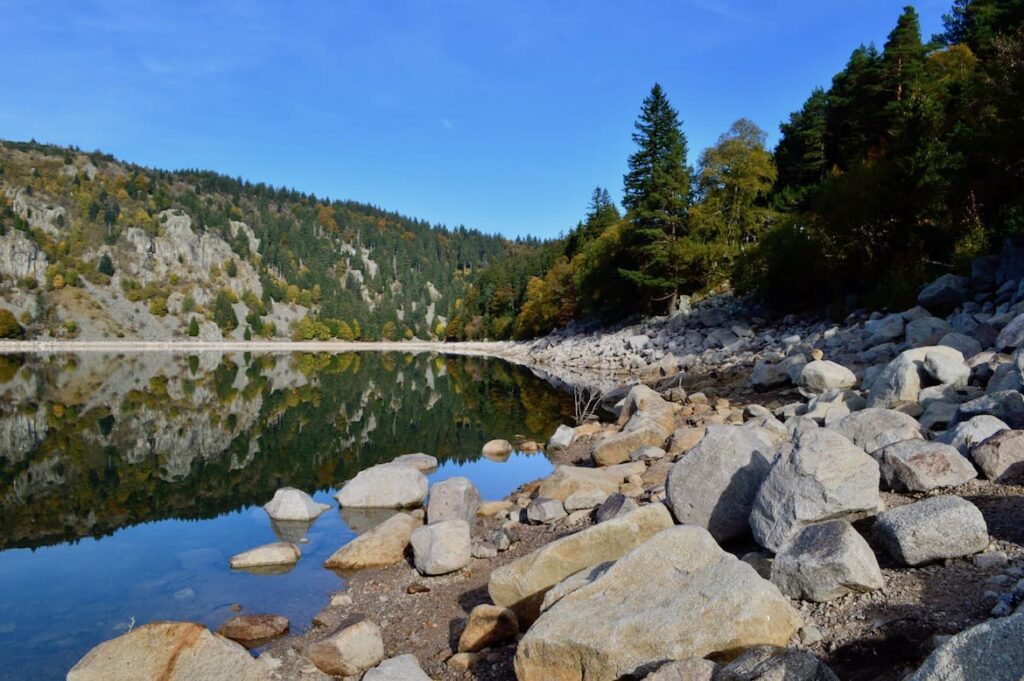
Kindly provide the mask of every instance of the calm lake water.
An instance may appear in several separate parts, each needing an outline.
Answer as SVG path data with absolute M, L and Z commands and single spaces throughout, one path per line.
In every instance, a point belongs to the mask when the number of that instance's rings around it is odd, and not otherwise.
M 283 614 L 300 630 L 345 581 L 320 563 L 336 549 L 380 520 L 379 514 L 339 511 L 330 494 L 361 469 L 405 453 L 423 451 L 442 461 L 431 482 L 460 474 L 474 481 L 484 498 L 494 499 L 552 470 L 544 456 L 515 453 L 504 463 L 479 458 L 480 446 L 491 437 L 544 439 L 572 413 L 571 399 L 525 370 L 496 360 L 390 353 L 311 354 L 163 353 L 112 355 L 0 355 L 0 679 L 59 679 L 92 645 L 156 619 L 194 620 L 216 629 L 242 605 L 243 612 Z M 229 556 L 265 542 L 304 539 L 302 559 L 284 575 L 255 575 L 227 568 Z M 310 526 L 272 524 L 260 506 L 281 486 L 295 486 L 334 506 Z

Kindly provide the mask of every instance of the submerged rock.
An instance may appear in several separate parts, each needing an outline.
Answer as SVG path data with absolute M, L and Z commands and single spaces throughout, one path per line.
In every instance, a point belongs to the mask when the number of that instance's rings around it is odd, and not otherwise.
M 499 439 L 494 439 L 485 443 L 481 450 L 481 454 L 486 458 L 503 460 L 508 458 L 513 451 L 513 446 L 507 440 Z
M 248 647 L 261 644 L 271 639 L 285 634 L 289 628 L 289 622 L 287 618 L 278 615 L 260 614 L 247 614 L 233 617 L 223 624 L 218 631 L 220 635 L 238 642 Z
M 272 500 L 262 507 L 272 519 L 283 521 L 310 521 L 315 519 L 331 506 L 316 502 L 305 492 L 291 487 L 277 489 Z
M 229 560 L 230 567 L 234 569 L 246 569 L 288 566 L 294 565 L 299 559 L 301 555 L 299 548 L 294 544 L 283 542 L 276 542 L 257 547 L 236 555 Z
M 68 681 L 111 681 L 117 679 L 158 679 L 166 681 L 212 681 L 222 679 L 242 681 L 264 681 L 269 678 L 269 670 L 264 664 L 256 660 L 239 644 L 214 634 L 200 624 L 181 622 L 155 622 L 137 628 L 130 632 L 100 644 L 87 653 L 67 674 Z

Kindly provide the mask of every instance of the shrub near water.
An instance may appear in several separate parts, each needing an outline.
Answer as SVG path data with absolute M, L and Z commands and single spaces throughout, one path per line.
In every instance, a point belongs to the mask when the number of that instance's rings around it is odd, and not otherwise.
M 20 339 L 24 337 L 24 328 L 20 325 L 12 312 L 4 308 L 0 308 L 0 338 L 9 339 Z

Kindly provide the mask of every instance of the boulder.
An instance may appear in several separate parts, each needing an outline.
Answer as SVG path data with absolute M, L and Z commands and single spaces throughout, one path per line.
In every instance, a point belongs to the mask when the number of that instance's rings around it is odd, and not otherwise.
M 432 471 L 438 468 L 439 463 L 436 457 L 423 453 L 411 453 L 400 455 L 390 462 L 395 465 L 403 465 L 411 467 L 424 473 Z
M 371 669 L 363 676 L 362 681 L 431 681 L 430 677 L 423 671 L 414 655 L 410 654 L 404 654 L 383 661 L 377 666 Z
M 886 366 L 872 383 L 868 400 L 868 406 L 886 408 L 895 407 L 905 403 L 917 402 L 921 388 L 936 382 L 925 370 L 925 360 L 929 353 L 944 355 L 948 359 L 964 363 L 963 355 L 956 349 L 946 346 L 930 346 L 909 349 L 901 353 Z
M 942 337 L 938 344 L 942 346 L 952 347 L 960 352 L 966 358 L 972 357 L 983 351 L 982 344 L 972 337 L 961 333 L 951 332 Z
M 771 438 L 757 430 L 738 426 L 711 425 L 698 445 L 671 467 L 666 484 L 667 502 L 677 521 L 683 524 L 694 524 L 705 528 L 720 542 L 749 533 L 749 518 L 754 499 L 774 460 L 773 444 Z
M 965 456 L 971 456 L 973 451 L 976 446 L 1001 431 L 1009 430 L 1007 424 L 994 416 L 986 415 L 979 415 L 958 424 L 945 432 L 942 440 L 954 447 Z
M 922 438 L 919 423 L 912 417 L 904 413 L 890 409 L 870 408 L 853 413 L 828 427 L 837 432 L 865 452 L 873 455 L 879 450 L 891 444 L 905 440 Z
M 598 490 L 581 490 L 569 496 L 565 501 L 563 505 L 566 512 L 570 512 L 596 508 L 600 505 L 610 496 Z
M 755 498 L 750 517 L 750 524 L 755 538 L 761 546 L 776 552 L 804 526 L 830 519 L 849 518 L 876 513 L 879 503 L 879 467 L 876 461 L 840 434 L 829 429 L 815 427 L 811 421 L 795 428 L 792 441 L 783 447 L 780 456 L 771 469 Z
M 499 439 L 487 441 L 482 448 L 481 453 L 485 458 L 502 460 L 507 458 L 513 451 L 513 447 L 507 440 Z
M 636 426 L 631 429 L 624 429 L 618 433 L 607 436 L 596 443 L 592 452 L 592 457 L 597 466 L 605 466 L 623 463 L 630 460 L 630 453 L 645 446 L 663 447 L 670 433 L 653 420 L 642 419 L 636 422 Z
M 876 320 L 871 320 L 865 324 L 864 330 L 867 337 L 864 346 L 868 348 L 900 340 L 904 336 L 905 322 L 902 316 L 898 312 Z
M 266 681 L 269 677 L 269 668 L 255 659 L 239 644 L 214 634 L 200 624 L 183 622 L 155 622 L 138 627 L 127 633 L 102 643 L 91 649 L 67 674 L 68 681 L 110 681 L 116 679 L 158 679 L 168 681 L 197 681 L 227 679 L 242 681 Z
M 285 521 L 310 521 L 315 519 L 326 510 L 330 508 L 329 504 L 316 503 L 306 492 L 290 487 L 277 489 L 272 500 L 263 507 L 271 519 Z
M 672 517 L 667 508 L 660 504 L 651 504 L 620 517 L 606 521 L 554 541 L 493 571 L 489 579 L 488 590 L 492 601 L 497 605 L 510 608 L 515 611 L 521 625 L 528 625 L 535 620 L 546 591 L 567 577 L 588 567 L 610 560 L 615 560 L 661 530 L 673 525 Z
M 551 499 L 542 497 L 538 497 L 530 501 L 527 507 L 527 518 L 531 524 L 549 524 L 567 516 L 566 510 L 562 502 L 556 499 Z
M 1024 313 L 1017 315 L 1008 323 L 1002 329 L 997 336 L 994 347 L 998 352 L 1011 352 L 1021 347 L 1024 342 Z
M 967 500 L 952 496 L 940 496 L 927 499 L 885 511 L 879 515 L 875 525 L 875 531 L 880 542 L 895 559 L 906 565 L 915 566 L 939 560 L 970 555 L 985 549 L 989 541 L 986 523 L 980 511 Z
M 247 647 L 259 645 L 286 633 L 289 628 L 289 622 L 287 618 L 278 615 L 260 614 L 246 614 L 233 617 L 223 624 L 218 631 L 220 635 L 240 643 Z
M 470 480 L 464 477 L 453 477 L 434 484 L 430 489 L 427 510 L 427 521 L 431 524 L 448 520 L 464 520 L 472 526 L 475 521 L 477 511 L 481 501 L 480 496 L 476 488 Z
M 807 404 L 807 412 L 803 415 L 822 425 L 832 425 L 854 412 L 864 409 L 866 402 L 858 393 L 848 389 L 834 389 L 814 396 Z
M 977 477 L 977 473 L 972 465 L 955 447 L 939 442 L 913 439 L 894 443 L 879 450 L 875 455 L 880 462 L 882 480 L 891 490 L 905 492 L 923 492 L 944 487 L 955 487 Z
M 647 419 L 657 422 L 665 430 L 669 432 L 674 428 L 674 419 L 675 407 L 667 401 L 656 391 L 642 384 L 638 384 L 631 388 L 623 400 L 618 420 L 619 426 L 627 426 L 630 421 L 639 421 Z
M 666 451 L 660 447 L 646 446 L 630 453 L 630 461 L 652 461 L 664 458 L 666 455 Z
M 581 588 L 590 584 L 607 571 L 616 561 L 607 561 L 580 571 L 568 577 L 557 584 L 546 593 L 540 609 L 542 614 L 565 596 Z
M 970 375 L 970 367 L 963 361 L 945 352 L 932 350 L 925 353 L 923 368 L 926 374 L 940 385 L 962 388 L 967 385 Z
M 957 416 L 958 422 L 966 420 L 979 415 L 988 415 L 996 417 L 1012 428 L 1024 428 L 1024 394 L 1017 390 L 1002 390 L 985 395 L 961 404 Z
M 620 493 L 616 492 L 605 499 L 597 508 L 595 515 L 595 519 L 597 523 L 605 522 L 625 515 L 635 510 L 639 507 L 635 500 Z
M 547 451 L 554 451 L 563 450 L 569 448 L 575 439 L 575 433 L 574 429 L 566 425 L 559 425 L 554 434 L 549 439 L 547 445 Z
M 762 358 L 756 362 L 750 378 L 751 385 L 755 391 L 764 392 L 792 384 L 789 375 L 789 365 L 782 361 L 774 362 L 768 359 Z
M 815 394 L 822 393 L 829 390 L 853 388 L 857 381 L 856 376 L 847 368 L 834 362 L 826 360 L 815 360 L 805 365 L 800 374 L 798 385 L 805 392 Z
M 232 569 L 246 569 L 276 567 L 294 565 L 299 559 L 302 554 L 296 545 L 285 542 L 276 542 L 257 547 L 236 555 L 230 559 L 229 564 Z
M 770 646 L 759 646 L 745 651 L 742 655 L 720 670 L 714 681 L 839 681 L 837 677 L 826 664 L 809 651 Z
M 705 426 L 692 426 L 678 428 L 673 431 L 668 442 L 667 454 L 669 458 L 675 459 L 698 444 L 703 437 L 706 431 Z
M 877 590 L 885 586 L 882 574 L 874 554 L 868 544 L 847 521 L 834 520 L 805 527 L 783 546 L 772 563 L 771 580 L 783 593 L 792 598 L 821 602 L 832 600 L 848 593 Z
M 421 505 L 428 492 L 428 483 L 426 477 L 416 468 L 406 465 L 380 464 L 359 472 L 353 479 L 349 480 L 334 497 L 342 507 L 399 508 L 415 507 Z
M 987 479 L 999 482 L 1006 482 L 1024 477 L 1024 430 L 1001 430 L 974 447 L 971 453 L 972 457 Z
M 482 650 L 514 639 L 519 633 L 518 619 L 513 611 L 507 608 L 488 604 L 482 604 L 472 608 L 465 628 L 460 636 L 458 644 L 458 652 L 478 652 Z
M 340 548 L 324 562 L 324 567 L 334 569 L 358 569 L 387 566 L 402 561 L 409 546 L 412 532 L 423 524 L 421 520 L 405 513 L 396 513 L 387 520 L 359 536 Z
M 714 662 L 700 658 L 688 658 L 683 660 L 677 660 L 669 662 L 660 667 L 654 672 L 645 677 L 643 681 L 715 681 L 719 666 Z
M 951 311 L 958 305 L 968 299 L 971 293 L 970 286 L 970 281 L 967 277 L 950 274 L 944 274 L 923 288 L 920 292 L 917 299 L 918 304 L 932 312 L 945 314 Z
M 415 568 L 422 574 L 431 576 L 450 573 L 463 568 L 471 561 L 471 538 L 469 524 L 464 520 L 449 520 L 417 528 L 412 533 L 410 540 L 413 550 Z
M 1020 681 L 1024 676 L 1024 620 L 1024 613 L 992 620 L 970 627 L 942 643 L 906 681 L 967 681 L 971 679 L 990 681 Z
M 662 531 L 627 553 L 592 583 L 567 595 L 539 617 L 520 642 L 515 656 L 515 670 L 518 681 L 608 681 L 641 676 L 673 660 L 733 653 L 737 650 L 756 645 L 785 645 L 800 626 L 800 618 L 774 585 L 760 578 L 750 566 L 722 550 L 706 530 L 693 526 L 679 526 Z M 700 616 L 681 616 L 681 613 L 700 613 Z
M 934 317 L 923 317 L 908 322 L 905 328 L 905 339 L 908 344 L 912 346 L 918 346 L 926 342 L 934 343 L 946 333 L 950 330 L 950 326 L 945 320 Z
M 372 621 L 363 619 L 358 621 L 348 621 L 343 623 L 329 635 L 307 646 L 304 654 L 324 673 L 335 676 L 359 676 L 382 661 L 384 657 L 384 646 L 380 628 Z
M 597 469 L 563 465 L 557 467 L 555 471 L 543 481 L 537 492 L 538 496 L 564 501 L 577 492 L 597 492 L 602 493 L 606 496 L 618 491 L 618 487 L 621 480 L 601 469 Z

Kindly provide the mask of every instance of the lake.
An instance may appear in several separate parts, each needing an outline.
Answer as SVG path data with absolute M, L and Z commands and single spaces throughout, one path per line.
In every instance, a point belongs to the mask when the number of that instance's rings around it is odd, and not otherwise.
M 470 477 L 486 500 L 500 498 L 524 482 L 546 475 L 552 467 L 543 454 L 515 453 L 505 462 L 480 459 L 481 444 L 492 438 L 543 440 L 572 415 L 571 398 L 522 368 L 498 360 L 401 353 L 287 354 L 209 353 L 191 355 L 156 353 L 0 355 L 0 658 L 2 679 L 59 679 L 91 646 L 157 618 L 198 621 L 215 630 L 236 612 L 282 614 L 291 620 L 293 630 L 305 628 L 333 591 L 345 588 L 344 579 L 320 564 L 339 547 L 380 520 L 380 514 L 339 509 L 331 494 L 359 470 L 409 452 L 431 453 L 442 462 L 430 482 L 457 475 Z M 304 555 L 294 569 L 281 575 L 256 575 L 228 569 L 228 557 L 255 546 L 277 540 L 298 541 Z M 311 525 L 273 524 L 261 507 L 282 486 L 298 486 L 333 507 Z

